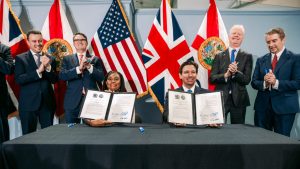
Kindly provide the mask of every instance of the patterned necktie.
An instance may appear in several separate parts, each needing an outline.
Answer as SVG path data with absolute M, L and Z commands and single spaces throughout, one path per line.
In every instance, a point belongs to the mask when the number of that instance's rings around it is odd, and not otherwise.
M 272 61 L 272 67 L 273 73 L 276 67 L 277 61 L 278 63 L 277 55 L 275 54 Z
M 82 62 L 83 56 L 81 53 L 79 56 L 79 64 Z
M 230 58 L 230 62 L 233 63 L 235 60 L 235 54 L 236 50 L 234 49 L 232 49 Z
M 35 54 L 37 58 L 36 63 L 38 68 L 39 66 L 40 68 L 41 63 L 40 56 L 42 56 L 38 53 Z

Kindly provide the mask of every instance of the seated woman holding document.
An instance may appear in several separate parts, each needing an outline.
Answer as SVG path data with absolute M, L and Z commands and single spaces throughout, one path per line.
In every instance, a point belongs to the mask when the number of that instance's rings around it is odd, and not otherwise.
M 196 82 L 198 70 L 198 65 L 192 61 L 186 61 L 180 66 L 179 70 L 179 74 L 180 78 L 182 81 L 182 86 L 175 90 L 181 92 L 197 94 L 210 93 L 210 91 L 206 89 L 201 88 L 201 86 L 196 86 Z M 168 96 L 170 92 L 170 90 L 166 95 L 165 103 L 164 107 L 163 118 L 163 122 L 167 123 L 171 123 L 177 126 L 184 126 L 187 124 L 185 123 L 173 123 L 169 116 L 169 100 Z M 217 127 L 221 125 L 219 124 L 209 124 L 208 126 L 213 127 Z M 187 103 L 190 104 L 185 108 L 189 109 L 192 105 L 192 102 L 191 104 Z M 188 100 L 188 98 L 186 98 L 182 100 Z M 185 112 L 186 109 L 181 112 Z
M 104 78 L 103 85 L 103 91 L 112 92 L 126 92 L 125 83 L 123 75 L 119 72 L 115 71 L 109 71 Z M 88 119 L 85 119 L 85 123 L 91 126 L 95 127 L 111 125 L 112 123 L 112 122 L 107 120 L 101 119 L 96 119 L 92 120 Z M 136 116 L 135 111 L 133 117 L 132 121 L 133 123 L 136 122 L 140 122 L 139 118 L 137 117 Z

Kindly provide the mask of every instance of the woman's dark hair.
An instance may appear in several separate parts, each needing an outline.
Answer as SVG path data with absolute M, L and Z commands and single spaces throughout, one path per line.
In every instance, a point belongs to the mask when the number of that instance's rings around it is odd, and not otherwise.
M 126 92 L 124 77 L 123 76 L 120 72 L 116 71 L 110 71 L 105 75 L 103 83 L 103 91 L 108 90 L 109 90 L 107 85 L 106 84 L 107 81 L 109 76 L 112 74 L 117 73 L 119 75 L 120 79 L 120 88 L 116 91 L 119 92 Z

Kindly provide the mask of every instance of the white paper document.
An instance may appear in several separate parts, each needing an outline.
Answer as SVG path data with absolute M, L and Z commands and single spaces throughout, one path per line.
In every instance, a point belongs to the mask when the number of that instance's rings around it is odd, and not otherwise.
M 120 122 L 129 123 L 132 121 L 132 117 L 135 103 L 136 93 L 131 92 L 117 93 L 116 93 L 97 91 L 88 90 L 88 91 L 83 104 L 80 116 L 80 118 L 97 119 L 104 119 L 113 122 Z
M 169 90 L 168 95 L 168 112 L 169 110 L 168 122 L 173 123 L 178 123 L 196 125 L 216 124 L 220 124 L 224 123 L 223 106 L 222 96 L 222 92 L 213 92 L 197 94 L 189 93 L 184 92 L 180 91 Z
M 210 124 L 219 124 L 224 123 L 223 109 L 222 100 L 222 96 L 221 92 L 210 92 L 212 93 L 197 94 L 195 95 L 196 109 L 196 123 L 197 125 Z
M 187 93 L 174 91 L 169 90 L 168 95 L 169 112 L 169 116 L 168 118 L 170 123 L 178 123 L 189 124 L 193 124 L 193 116 L 192 95 L 191 93 Z
M 111 95 L 111 93 L 105 92 L 88 90 L 83 106 L 81 111 L 80 118 L 97 119 L 105 119 L 106 114 L 110 99 Z
M 130 123 L 132 119 L 132 117 L 135 101 L 135 97 L 136 97 L 135 93 L 130 93 L 132 94 L 127 93 L 121 94 L 123 93 L 121 93 L 113 95 L 113 98 L 111 104 L 110 109 L 107 120 L 113 122 L 121 122 Z

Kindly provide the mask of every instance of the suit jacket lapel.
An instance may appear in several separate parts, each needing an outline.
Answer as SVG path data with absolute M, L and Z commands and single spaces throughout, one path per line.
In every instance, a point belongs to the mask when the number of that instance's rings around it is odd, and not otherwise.
M 264 59 L 265 66 L 264 64 L 265 68 L 264 66 L 265 71 L 269 72 L 269 69 L 272 69 L 271 62 L 271 54 L 269 53 Z
M 230 63 L 229 49 L 228 49 L 224 51 L 222 55 L 223 57 L 222 61 L 224 62 L 223 67 L 226 67 L 227 68 Z
M 284 63 L 289 59 L 289 55 L 287 53 L 286 48 L 280 57 L 276 65 L 274 73 L 276 74 Z
M 201 92 L 201 91 L 200 87 L 195 86 L 195 88 L 194 93 L 197 94 Z
M 238 52 L 235 60 L 237 63 L 241 61 L 239 60 L 242 60 L 243 59 L 242 54 L 243 56 L 243 51 L 242 53 L 241 48 Z
M 37 69 L 38 67 L 35 61 L 34 57 L 31 52 L 30 49 L 27 54 L 27 55 L 29 62 L 30 65 L 34 65 L 34 68 Z
M 73 66 L 78 66 L 79 65 L 79 61 L 77 55 L 78 54 L 73 54 L 71 58 L 72 65 L 73 64 L 75 65 Z

